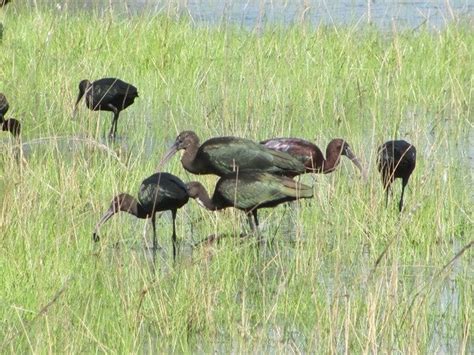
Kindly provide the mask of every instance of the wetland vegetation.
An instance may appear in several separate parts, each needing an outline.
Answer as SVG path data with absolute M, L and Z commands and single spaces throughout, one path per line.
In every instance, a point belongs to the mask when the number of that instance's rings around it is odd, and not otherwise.
M 0 45 L 0 91 L 8 95 L 11 116 L 22 121 L 21 143 L 0 131 L 0 352 L 135 352 L 153 351 L 202 352 L 379 352 L 426 353 L 439 352 L 468 353 L 472 351 L 473 271 L 472 238 L 472 145 L 474 37 L 470 20 L 453 22 L 437 32 L 427 29 L 382 31 L 370 26 L 313 27 L 305 22 L 288 26 L 269 24 L 258 33 L 230 25 L 196 27 L 189 19 L 157 14 L 120 17 L 110 13 L 64 13 L 56 9 L 32 10 L 18 5 L 0 13 L 4 33 Z M 261 232 L 267 243 L 256 249 L 254 238 L 238 238 L 247 221 L 239 211 L 207 212 L 192 201 L 179 212 L 176 226 L 181 251 L 174 265 L 170 240 L 171 216 L 167 212 L 156 222 L 161 250 L 154 266 L 150 253 L 152 233 L 150 224 L 122 212 L 101 229 L 101 243 L 92 243 L 94 224 L 120 191 L 136 195 L 140 182 L 151 174 L 178 132 L 192 128 L 204 140 L 213 136 L 236 135 L 258 141 L 277 136 L 303 137 L 323 147 L 334 137 L 344 137 L 370 173 L 365 183 L 348 159 L 331 175 L 304 175 L 300 180 L 314 186 L 314 199 L 260 212 Z M 89 111 L 82 104 L 74 121 L 72 112 L 80 80 L 107 77 L 118 77 L 137 86 L 140 97 L 120 115 L 118 139 L 110 144 L 105 138 L 112 119 L 110 113 Z M 387 139 L 406 139 L 417 147 L 417 165 L 405 195 L 405 211 L 399 215 L 397 208 L 400 185 L 396 183 L 387 209 L 375 159 L 377 147 Z M 200 180 L 211 192 L 218 177 L 187 174 L 176 157 L 165 168 L 185 181 Z M 197 243 L 211 234 L 227 234 L 219 243 Z

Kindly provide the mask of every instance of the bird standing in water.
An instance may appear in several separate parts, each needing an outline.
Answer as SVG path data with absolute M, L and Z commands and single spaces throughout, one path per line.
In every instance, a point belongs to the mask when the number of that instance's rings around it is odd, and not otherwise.
M 393 141 L 389 141 L 380 146 L 378 152 L 378 157 L 377 161 L 378 165 L 378 169 L 382 176 L 383 185 L 386 192 L 386 205 L 388 205 L 388 196 L 391 185 L 397 177 L 402 179 L 402 190 L 399 205 L 399 211 L 402 212 L 403 204 L 404 191 L 410 176 L 415 168 L 416 164 L 416 148 L 411 144 L 403 140 L 395 140 Z
M 285 202 L 292 201 L 302 198 L 309 198 L 313 197 L 313 191 L 312 187 L 299 183 L 288 177 L 275 175 L 263 172 L 249 172 L 245 173 L 234 173 L 221 177 L 216 184 L 212 198 L 210 198 L 208 193 L 202 184 L 198 182 L 191 182 L 186 184 L 189 197 L 196 199 L 199 204 L 209 210 L 216 211 L 230 207 L 233 207 L 243 211 L 247 214 L 251 228 L 258 233 L 258 225 L 259 225 L 257 213 L 258 209 L 273 207 Z
M 88 109 L 95 111 L 110 111 L 114 114 L 111 128 L 109 132 L 109 138 L 113 139 L 116 137 L 117 129 L 117 123 L 120 112 L 130 106 L 138 96 L 138 92 L 136 87 L 121 80 L 116 78 L 104 78 L 91 82 L 88 80 L 82 80 L 79 84 L 79 94 L 74 109 L 73 115 L 76 114 L 78 104 L 84 95 Z
M 99 241 L 98 229 L 116 213 L 122 211 L 133 215 L 141 219 L 151 219 L 153 230 L 153 250 L 156 251 L 157 245 L 156 237 L 155 216 L 156 212 L 171 210 L 172 214 L 173 224 L 172 242 L 173 244 L 173 259 L 176 260 L 177 248 L 177 240 L 175 223 L 177 210 L 186 204 L 189 198 L 186 185 L 177 177 L 171 174 L 162 172 L 164 173 L 156 173 L 145 179 L 141 184 L 138 196 L 138 200 L 126 193 L 122 193 L 114 197 L 109 208 L 101 218 L 94 229 L 93 236 L 93 241 Z

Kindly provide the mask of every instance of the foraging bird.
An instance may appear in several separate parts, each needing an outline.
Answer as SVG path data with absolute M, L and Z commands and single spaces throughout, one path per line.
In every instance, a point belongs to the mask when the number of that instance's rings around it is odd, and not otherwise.
M 258 209 L 263 208 L 274 207 L 282 203 L 296 200 L 302 198 L 309 198 L 313 197 L 313 191 L 312 187 L 299 183 L 288 177 L 274 175 L 264 172 L 248 172 L 246 173 L 235 173 L 224 176 L 219 179 L 216 185 L 212 198 L 209 197 L 208 193 L 202 184 L 198 182 L 191 182 L 187 184 L 187 189 L 189 197 L 196 199 L 199 204 L 209 210 L 216 211 L 229 207 L 233 207 L 244 211 L 247 215 L 252 229 L 258 232 L 258 226 L 259 224 L 257 214 Z M 250 216 L 253 215 L 253 224 Z
M 85 95 L 86 104 L 89 109 L 95 111 L 100 110 L 113 112 L 114 115 L 109 135 L 111 139 L 115 138 L 117 130 L 117 123 L 120 112 L 132 104 L 138 95 L 138 92 L 136 87 L 121 80 L 116 78 L 102 78 L 91 83 L 89 80 L 82 80 L 79 84 L 79 94 L 74 109 L 74 116 L 76 113 L 78 104 L 84 95 Z
M 323 173 L 325 174 L 333 172 L 340 163 L 340 156 L 343 155 L 349 158 L 360 171 L 364 178 L 366 173 L 357 157 L 353 153 L 348 143 L 342 139 L 333 139 L 328 145 L 326 149 L 326 160 L 320 149 L 314 144 L 306 140 L 295 138 L 274 138 L 259 142 L 268 148 L 285 152 L 289 154 L 303 163 L 306 169 L 305 173 Z
M 0 93 L 0 123 L 2 123 L 4 119 L 4 116 L 7 112 L 9 108 L 9 104 L 4 94 Z
M 416 148 L 411 144 L 403 140 L 396 140 L 394 141 L 389 141 L 380 146 L 378 152 L 378 157 L 377 161 L 378 165 L 378 169 L 382 176 L 383 185 L 386 192 L 386 206 L 388 203 L 388 197 L 390 186 L 394 181 L 395 178 L 402 178 L 402 188 L 401 197 L 399 203 L 399 211 L 402 212 L 403 203 L 404 189 L 408 182 L 409 178 L 416 166 Z
M 98 230 L 101 226 L 116 213 L 122 211 L 133 215 L 141 219 L 146 219 L 151 218 L 153 230 L 153 250 L 156 251 L 157 244 L 156 239 L 155 216 L 156 212 L 171 210 L 172 214 L 173 224 L 172 242 L 173 244 L 173 261 L 176 257 L 176 243 L 177 243 L 175 223 L 177 210 L 186 204 L 189 198 L 186 185 L 177 177 L 168 173 L 160 172 L 162 173 L 156 173 L 145 179 L 141 184 L 138 196 L 138 200 L 132 196 L 124 193 L 115 196 L 109 208 L 101 218 L 97 224 L 93 233 L 93 241 L 99 241 Z
M 181 160 L 183 167 L 188 171 L 194 174 L 213 174 L 222 176 L 236 172 L 260 171 L 280 175 L 288 175 L 293 174 L 297 175 L 304 172 L 305 168 L 303 164 L 288 154 L 270 149 L 250 140 L 236 137 L 217 137 L 209 139 L 200 146 L 198 136 L 193 131 L 184 131 L 178 135 L 173 145 L 165 155 L 160 163 L 159 167 L 166 163 L 178 150 L 184 150 Z
M 13 118 L 12 118 L 5 120 L 1 121 L 1 130 L 4 131 L 8 131 L 17 139 L 20 135 L 21 129 L 21 125 L 19 121 Z

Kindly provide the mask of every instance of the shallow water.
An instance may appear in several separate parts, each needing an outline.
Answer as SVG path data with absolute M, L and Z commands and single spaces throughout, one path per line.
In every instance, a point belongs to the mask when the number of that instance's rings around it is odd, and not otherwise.
M 322 25 L 350 25 L 370 22 L 381 28 L 390 29 L 394 26 L 398 28 L 416 28 L 426 23 L 431 28 L 441 28 L 448 22 L 459 16 L 465 16 L 472 17 L 474 13 L 474 2 L 469 0 L 396 1 L 386 0 L 369 1 L 365 0 L 343 0 L 337 1 L 315 0 L 179 0 L 71 0 L 60 3 L 50 2 L 61 11 L 75 11 L 80 10 L 104 12 L 112 9 L 116 12 L 128 15 L 148 13 L 164 13 L 190 16 L 195 23 L 217 25 L 225 22 L 239 25 L 245 28 L 252 29 L 267 23 L 275 23 L 288 25 L 303 20 L 308 21 L 315 26 Z

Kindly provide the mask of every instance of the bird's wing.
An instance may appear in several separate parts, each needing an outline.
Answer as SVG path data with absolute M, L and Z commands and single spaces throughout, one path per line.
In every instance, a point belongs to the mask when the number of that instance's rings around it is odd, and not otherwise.
M 166 200 L 171 201 L 183 201 L 184 203 L 188 200 L 188 196 L 185 184 L 177 177 L 167 173 L 156 173 L 144 180 L 140 186 L 138 197 L 139 202 L 145 207 L 150 207 L 150 209 L 159 204 L 166 202 Z
M 273 138 L 260 142 L 260 143 L 266 147 L 275 150 L 284 152 L 289 154 L 304 164 L 311 160 L 320 159 L 324 159 L 323 155 L 319 148 L 314 144 L 306 140 L 298 138 Z
M 244 139 L 232 137 L 223 137 L 220 140 L 216 139 L 210 140 L 201 146 L 202 152 L 208 157 L 209 163 L 226 172 L 230 173 L 237 170 L 241 172 L 246 171 L 263 170 L 278 173 L 286 170 L 295 171 L 304 171 L 304 167 L 302 163 L 285 153 L 269 149 L 252 141 Z
M 118 97 L 133 96 L 138 96 L 137 90 L 134 86 L 123 81 L 119 79 L 109 78 L 104 78 L 94 82 L 91 89 L 94 97 L 99 99 L 101 101 L 108 102 L 112 101 Z

